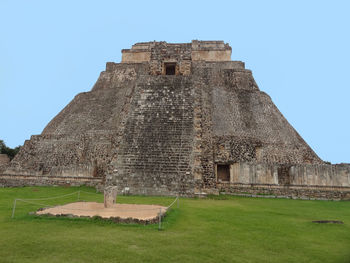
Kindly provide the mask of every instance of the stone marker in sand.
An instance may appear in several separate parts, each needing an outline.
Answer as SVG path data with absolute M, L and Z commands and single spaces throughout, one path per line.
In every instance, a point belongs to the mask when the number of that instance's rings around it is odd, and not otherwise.
M 104 207 L 107 208 L 112 208 L 113 206 L 116 202 L 117 190 L 117 186 L 108 186 L 104 188 Z
M 147 224 L 152 223 L 158 223 L 161 217 L 165 215 L 168 209 L 168 207 L 157 205 L 127 204 L 116 204 L 117 190 L 117 186 L 108 186 L 104 188 L 104 204 L 95 202 L 85 202 L 85 201 L 70 203 L 53 207 L 43 208 L 36 211 L 37 216 L 45 214 L 53 216 L 85 217 L 92 217 L 97 216 L 105 219 L 109 219 L 115 222 L 117 222 Z M 160 212 L 162 216 L 158 216 Z

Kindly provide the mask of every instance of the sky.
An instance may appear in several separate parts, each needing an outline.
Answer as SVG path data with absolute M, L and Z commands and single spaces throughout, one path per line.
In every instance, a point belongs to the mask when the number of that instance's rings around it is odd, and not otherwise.
M 322 159 L 333 163 L 350 162 L 349 117 L 350 77 L 350 1 L 296 1 L 180 1 L 103 1 L 34 1 L 0 0 L 0 138 L 10 147 L 21 145 L 33 135 L 40 134 L 49 121 L 63 109 L 78 93 L 90 91 L 108 61 L 121 62 L 121 49 L 130 48 L 133 43 L 146 41 L 189 42 L 194 39 L 203 40 L 223 40 L 232 46 L 232 59 L 246 62 L 246 68 L 251 69 L 260 90 L 266 92 L 289 122 Z

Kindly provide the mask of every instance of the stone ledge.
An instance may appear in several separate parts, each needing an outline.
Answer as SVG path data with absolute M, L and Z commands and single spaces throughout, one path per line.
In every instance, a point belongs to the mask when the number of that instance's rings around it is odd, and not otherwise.
M 42 176 L 20 175 L 0 175 L 0 187 L 6 187 L 29 186 L 44 186 L 65 185 L 78 186 L 80 185 L 97 186 L 103 183 L 103 178 L 99 177 L 71 177 L 49 176 Z
M 254 197 L 271 198 L 287 198 L 291 199 L 314 200 L 350 200 L 350 187 L 346 187 L 336 186 L 333 187 L 329 186 L 318 186 L 296 185 L 280 185 L 258 184 L 239 184 L 231 183 L 233 184 L 226 183 L 228 184 L 217 184 L 219 191 L 224 194 Z
M 306 189 L 310 190 L 317 189 L 327 190 L 331 191 L 338 190 L 350 191 L 350 187 L 346 186 L 334 186 L 314 185 L 288 185 L 268 184 L 255 184 L 235 183 L 217 183 L 217 187 L 219 188 L 224 187 L 232 187 L 253 188 L 265 188 L 274 189 L 272 188 L 279 189 L 281 188 L 286 189 Z
M 21 178 L 28 179 L 66 179 L 75 179 L 80 180 L 78 179 L 93 180 L 101 180 L 104 178 L 100 177 L 95 177 L 77 176 L 59 176 L 41 175 L 20 175 L 4 174 L 0 174 L 0 179 L 2 178 L 17 179 Z

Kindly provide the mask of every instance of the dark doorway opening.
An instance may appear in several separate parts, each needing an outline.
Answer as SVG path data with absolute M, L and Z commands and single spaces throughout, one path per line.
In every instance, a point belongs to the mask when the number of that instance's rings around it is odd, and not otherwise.
M 230 165 L 226 164 L 217 164 L 217 181 L 220 182 L 229 182 L 230 180 Z
M 288 165 L 282 165 L 282 166 L 278 168 L 278 184 L 281 185 L 289 185 L 291 184 L 291 180 L 289 172 L 290 168 L 290 166 Z
M 165 66 L 165 74 L 168 75 L 175 75 L 176 71 L 176 64 L 174 63 L 166 63 Z

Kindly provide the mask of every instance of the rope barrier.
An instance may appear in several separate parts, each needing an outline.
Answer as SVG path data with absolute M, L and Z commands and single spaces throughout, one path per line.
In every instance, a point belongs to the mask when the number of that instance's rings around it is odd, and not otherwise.
M 178 197 L 179 199 L 178 195 L 175 200 L 167 207 L 167 209 L 171 207 L 177 200 L 178 202 Z
M 89 194 L 103 196 L 99 193 L 87 192 L 88 191 L 78 190 L 83 193 L 88 193 Z
M 161 230 L 161 222 L 162 214 L 162 210 L 160 207 L 159 212 L 158 216 L 159 218 L 158 230 Z
M 53 197 L 47 198 L 31 199 L 20 199 L 23 200 L 30 200 L 34 201 L 47 200 L 51 200 L 60 198 L 73 195 L 74 194 L 76 194 L 80 191 L 78 191 L 68 194 L 60 196 Z
M 52 205 L 43 204 L 39 203 L 30 202 L 26 200 L 20 199 L 16 199 L 17 201 L 21 201 L 27 203 L 35 205 L 40 205 L 46 207 L 52 207 Z
M 15 212 L 17 201 L 21 201 L 27 203 L 36 205 L 40 205 L 46 207 L 52 207 L 49 205 L 43 204 L 31 202 L 26 200 L 20 199 L 15 199 L 14 202 L 12 213 L 11 219 L 12 218 L 14 218 Z
M 78 200 L 79 198 L 80 192 L 78 191 L 75 192 L 59 196 L 45 198 L 27 199 L 15 199 L 14 202 L 12 213 L 11 219 L 12 218 L 14 218 L 16 206 L 17 205 L 17 201 L 21 201 L 27 203 L 33 204 L 36 205 L 40 205 L 46 207 L 52 207 L 52 206 L 44 204 L 37 203 L 31 202 L 29 201 L 35 201 L 48 200 L 52 200 L 61 198 L 69 196 L 71 196 L 78 193 Z
M 157 207 L 156 208 L 140 209 L 123 209 L 122 211 L 128 212 L 137 211 L 151 211 L 158 210 L 161 208 Z M 69 208 L 63 207 L 58 209 L 65 210 L 69 210 L 86 211 L 93 211 L 90 209 L 72 208 Z M 103 208 L 97 209 L 95 210 L 97 211 L 104 210 L 104 206 Z M 47 206 L 51 208 L 55 207 L 57 206 Z

